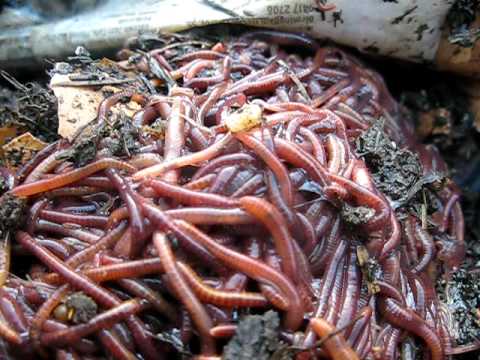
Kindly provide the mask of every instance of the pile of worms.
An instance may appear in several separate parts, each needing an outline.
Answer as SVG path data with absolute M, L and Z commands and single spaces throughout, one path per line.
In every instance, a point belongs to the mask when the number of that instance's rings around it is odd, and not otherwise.
M 403 108 L 393 99 L 379 75 L 339 48 L 319 45 L 303 36 L 264 31 L 258 31 L 206 47 L 193 41 L 176 41 L 117 64 L 145 80 L 142 86 L 127 86 L 105 98 L 99 107 L 94 129 L 99 134 L 114 122 L 114 107 L 133 102 L 139 108 L 128 121 L 136 132 L 134 150 L 125 145 L 120 155 L 113 151 L 113 139 L 107 135 L 94 137 L 96 156 L 79 167 L 67 155 L 82 138 L 60 140 L 45 147 L 13 174 L 2 173 L 10 188 L 2 197 L 2 204 L 23 203 L 27 219 L 13 231 L 3 231 L 1 252 L 0 325 L 1 351 L 7 358 L 114 359 L 165 359 L 187 353 L 197 359 L 218 359 L 245 316 L 275 311 L 280 315 L 279 337 L 297 359 L 427 358 L 435 360 L 473 349 L 474 345 L 456 346 L 449 314 L 439 299 L 434 283 L 460 265 L 465 252 L 463 216 L 457 187 L 448 177 L 428 185 L 430 211 L 401 206 L 380 190 L 378 180 L 357 147 L 360 136 L 379 123 L 394 148 L 412 152 L 420 165 L 419 180 L 448 172 L 436 148 L 418 143 Z M 28 265 L 26 269 L 14 271 L 17 261 Z M 302 56 L 291 51 L 302 48 Z

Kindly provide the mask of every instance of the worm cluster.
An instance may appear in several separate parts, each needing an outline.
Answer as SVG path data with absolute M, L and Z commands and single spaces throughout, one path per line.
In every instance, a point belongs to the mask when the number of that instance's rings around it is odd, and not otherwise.
M 204 48 L 193 42 L 176 42 L 142 54 L 134 61 L 120 63 L 127 71 L 141 75 L 149 87 L 129 87 L 106 98 L 99 108 L 97 121 L 87 136 L 83 131 L 71 144 L 63 140 L 47 146 L 17 172 L 10 190 L 2 198 L 2 211 L 21 213 L 19 206 L 25 207 L 27 221 L 18 229 L 2 224 L 0 323 L 3 353 L 13 358 L 51 356 L 61 359 L 87 359 L 111 357 L 117 359 L 159 359 L 187 353 L 200 359 L 220 359 L 224 345 L 234 336 L 239 322 L 250 314 L 263 314 L 272 309 L 280 314 L 279 336 L 298 359 L 328 357 L 336 359 L 397 358 L 414 359 L 421 354 L 435 360 L 463 351 L 452 340 L 450 315 L 437 298 L 435 280 L 460 265 L 464 254 L 463 216 L 456 186 L 443 176 L 448 171 L 435 149 L 418 143 L 402 109 L 392 98 L 379 75 L 335 47 L 318 47 L 308 39 L 286 34 L 259 32 Z M 125 101 L 138 103 L 141 109 L 130 119 L 116 117 L 110 109 Z M 9 273 L 10 252 L 14 263 L 26 255 L 34 256 L 26 275 Z M 286 52 L 282 46 L 308 46 L 315 54 L 303 57 Z M 73 154 L 90 146 L 94 147 L 92 159 L 78 165 Z M 407 156 L 410 162 L 399 161 L 398 173 L 393 174 L 394 162 Z

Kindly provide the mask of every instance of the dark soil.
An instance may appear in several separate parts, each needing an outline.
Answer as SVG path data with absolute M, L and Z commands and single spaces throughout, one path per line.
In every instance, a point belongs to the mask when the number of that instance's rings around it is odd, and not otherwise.
M 97 147 L 100 142 L 104 143 L 109 150 L 109 154 L 104 155 L 114 155 L 119 157 L 126 156 L 130 156 L 136 153 L 141 145 L 139 141 L 139 130 L 132 124 L 131 119 L 121 112 L 111 123 L 98 124 L 95 122 L 88 125 L 81 131 L 74 141 L 72 146 L 68 153 L 64 155 L 65 159 L 73 162 L 74 166 L 79 167 L 83 166 L 91 162 L 97 154 Z
M 469 30 L 469 27 L 474 21 L 477 14 L 480 9 L 480 0 L 457 0 L 453 5 L 447 17 L 447 23 L 449 27 L 449 41 L 464 47 L 471 47 L 478 39 L 480 34 L 477 29 Z
M 445 281 L 441 282 L 441 289 L 444 293 L 440 292 L 442 300 L 447 304 L 454 317 L 457 326 L 452 330 L 456 337 L 456 343 L 459 345 L 469 344 L 478 340 L 480 332 L 480 273 L 468 271 L 465 267 L 452 274 L 452 279 L 447 282 Z
M 65 304 L 67 307 L 68 311 L 72 313 L 71 320 L 74 324 L 86 323 L 96 315 L 98 307 L 94 300 L 80 291 L 71 295 L 66 299 Z
M 25 223 L 26 211 L 26 202 L 25 200 L 12 195 L 7 193 L 0 197 L 0 237 L 5 237 L 8 232 L 13 233 Z
M 369 169 L 372 173 L 376 187 L 393 201 L 401 203 L 406 201 L 405 197 L 420 178 L 422 174 L 422 168 L 417 155 L 406 149 L 399 148 L 397 144 L 384 132 L 384 122 L 380 120 L 357 138 L 356 151 L 358 155 L 364 159 Z
M 480 338 L 480 319 L 478 311 L 480 304 L 480 289 L 478 285 L 480 277 L 480 134 L 474 127 L 474 115 L 470 112 L 468 97 L 463 88 L 463 79 L 423 70 L 416 72 L 414 67 L 410 77 L 418 80 L 413 84 L 408 80 L 404 83 L 393 75 L 389 76 L 387 71 L 386 80 L 393 82 L 393 88 L 401 102 L 408 107 L 412 120 L 416 123 L 417 133 L 423 142 L 433 144 L 439 149 L 449 168 L 450 175 L 461 188 L 463 196 L 461 202 L 465 218 L 467 256 L 462 268 L 453 273 L 449 280 L 439 279 L 437 289 L 439 295 L 453 313 L 455 340 L 457 345 L 467 344 Z M 455 358 L 473 359 L 480 355 L 479 351 L 466 354 Z
M 228 360 L 248 360 L 252 359 L 263 360 L 268 360 L 280 348 L 281 344 L 279 340 L 279 318 L 277 312 L 269 311 L 262 315 L 251 315 L 247 316 L 239 322 L 237 330 L 235 335 L 225 348 L 223 355 L 223 359 Z
M 58 125 L 57 106 L 56 99 L 51 90 L 47 88 L 45 82 L 27 82 L 24 84 L 18 81 L 5 72 L 0 71 L 0 127 L 17 127 L 20 131 L 29 132 L 34 136 L 45 142 L 52 142 L 58 138 L 57 131 Z

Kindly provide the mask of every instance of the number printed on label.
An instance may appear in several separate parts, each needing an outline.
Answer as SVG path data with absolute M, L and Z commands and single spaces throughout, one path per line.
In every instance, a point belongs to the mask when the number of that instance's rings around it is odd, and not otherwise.
M 309 13 L 314 11 L 313 6 L 304 4 L 296 3 L 294 4 L 289 4 L 269 6 L 267 8 L 268 15 L 272 15 L 276 16 L 281 15 L 296 14 L 300 14 Z
M 269 6 L 267 7 L 267 11 L 269 15 L 285 15 L 290 14 L 291 9 L 289 4 L 284 4 L 286 5 L 281 5 Z

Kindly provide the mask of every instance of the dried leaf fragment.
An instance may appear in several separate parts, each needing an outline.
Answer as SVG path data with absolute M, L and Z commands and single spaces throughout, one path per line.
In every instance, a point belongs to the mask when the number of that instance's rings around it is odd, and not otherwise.
M 35 153 L 44 148 L 47 144 L 35 137 L 31 133 L 27 132 L 15 138 L 8 143 L 2 146 L 2 151 L 4 159 L 6 164 L 9 169 L 14 170 L 19 166 L 29 160 Z

